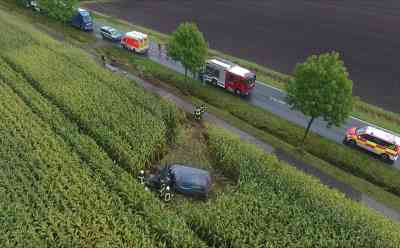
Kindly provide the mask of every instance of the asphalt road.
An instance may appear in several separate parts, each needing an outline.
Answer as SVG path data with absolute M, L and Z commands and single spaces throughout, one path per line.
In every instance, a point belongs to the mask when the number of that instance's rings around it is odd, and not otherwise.
M 260 107 L 281 117 L 289 121 L 305 128 L 307 125 L 309 118 L 305 117 L 301 112 L 291 110 L 289 106 L 286 104 L 285 99 L 286 93 L 281 90 L 268 85 L 265 83 L 257 81 L 256 86 L 250 96 L 245 100 L 256 106 Z M 356 126 L 365 126 L 367 125 L 376 126 L 372 124 L 358 119 L 354 117 L 350 117 L 341 127 L 335 127 L 327 128 L 326 122 L 321 119 L 316 119 L 311 127 L 311 131 L 331 140 L 341 144 L 345 133 L 348 128 Z M 179 62 L 174 61 L 167 56 L 164 48 L 159 52 L 158 45 L 154 42 L 150 42 L 150 47 L 148 55 L 149 58 L 154 61 L 178 72 L 183 74 L 184 70 L 182 66 Z M 95 32 L 97 37 L 102 38 L 98 31 L 102 24 L 97 22 L 95 25 Z M 400 160 L 392 165 L 387 164 L 395 168 L 400 169 Z M 375 159 L 373 155 L 371 153 L 371 159 Z
M 182 21 L 193 21 L 199 26 L 212 48 L 248 60 L 284 73 L 292 73 L 296 63 L 304 61 L 309 55 L 335 50 L 339 52 L 349 71 L 350 78 L 354 81 L 353 92 L 367 102 L 395 112 L 399 112 L 400 72 L 396 67 L 400 53 L 400 34 L 399 30 L 400 20 L 400 0 L 326 0 L 322 1 L 310 0 L 217 0 L 187 1 L 173 0 L 114 0 L 88 3 L 84 5 L 106 14 L 165 33 L 171 33 Z

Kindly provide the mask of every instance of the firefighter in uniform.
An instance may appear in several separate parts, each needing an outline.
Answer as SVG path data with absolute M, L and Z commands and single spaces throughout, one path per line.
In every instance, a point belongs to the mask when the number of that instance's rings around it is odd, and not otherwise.
M 201 118 L 201 111 L 200 107 L 196 106 L 194 112 L 194 119 L 196 120 L 200 120 Z
M 194 119 L 197 120 L 201 120 L 201 119 L 203 115 L 206 111 L 206 106 L 204 105 L 200 105 L 202 106 L 196 106 L 195 110 L 194 111 Z

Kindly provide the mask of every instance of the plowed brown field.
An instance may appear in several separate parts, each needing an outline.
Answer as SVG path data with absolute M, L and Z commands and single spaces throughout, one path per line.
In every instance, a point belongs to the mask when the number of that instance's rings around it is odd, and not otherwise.
M 366 101 L 396 112 L 400 112 L 400 71 L 397 64 L 400 58 L 400 0 L 290 0 L 184 0 L 116 0 L 108 3 L 95 3 L 87 4 L 88 7 L 159 31 L 167 33 L 175 29 L 178 24 L 183 21 L 195 21 L 204 33 L 212 48 L 240 57 L 250 60 L 285 73 L 291 73 L 295 64 L 304 60 L 308 55 L 333 50 L 339 51 L 349 69 L 350 75 L 354 82 L 355 95 L 359 96 Z

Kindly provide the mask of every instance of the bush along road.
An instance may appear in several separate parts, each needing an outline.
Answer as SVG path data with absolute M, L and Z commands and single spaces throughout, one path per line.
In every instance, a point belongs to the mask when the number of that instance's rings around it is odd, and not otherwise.
M 286 93 L 281 90 L 271 86 L 263 82 L 257 81 L 256 86 L 250 96 L 244 99 L 253 105 L 259 107 L 277 115 L 293 123 L 305 128 L 307 126 L 309 119 L 300 112 L 291 110 L 285 101 Z M 343 126 L 327 128 L 325 120 L 319 119 L 315 120 L 310 130 L 321 136 L 340 144 L 342 143 L 346 130 L 351 127 L 360 127 L 368 125 L 377 127 L 375 125 L 351 116 Z M 151 60 L 177 72 L 184 74 L 183 66 L 178 62 L 173 60 L 166 55 L 166 50 L 163 46 L 160 52 L 157 43 L 150 41 L 150 48 L 147 56 Z M 99 22 L 95 22 L 94 27 L 96 37 L 102 39 L 99 30 L 103 24 Z M 395 169 L 400 169 L 400 159 L 392 165 Z M 394 133 L 395 135 L 400 136 L 399 134 Z M 387 129 L 386 131 L 393 133 Z M 385 130 L 385 129 L 378 127 L 379 128 Z
M 281 160 L 299 169 L 320 179 L 322 183 L 343 193 L 349 198 L 353 200 L 361 203 L 381 213 L 394 221 L 400 221 L 400 212 L 382 204 L 365 194 L 354 189 L 351 186 L 337 180 L 331 176 L 295 158 L 283 151 L 274 149 L 271 145 L 266 143 L 247 133 L 231 125 L 213 114 L 207 113 L 203 116 L 203 120 L 214 125 L 230 130 L 230 131 L 239 135 L 241 139 L 249 143 L 254 144 L 266 152 L 274 154 Z M 164 88 L 153 84 L 115 66 L 116 65 L 105 64 L 106 67 L 115 73 L 121 74 L 143 86 L 147 90 L 155 93 L 175 103 L 178 107 L 191 114 L 194 110 L 194 105 L 186 100 L 183 99 Z

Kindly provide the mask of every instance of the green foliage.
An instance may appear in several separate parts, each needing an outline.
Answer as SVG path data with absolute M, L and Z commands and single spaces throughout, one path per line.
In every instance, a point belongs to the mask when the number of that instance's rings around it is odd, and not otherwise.
M 339 126 L 348 118 L 352 110 L 352 81 L 348 78 L 348 74 L 343 62 L 340 59 L 339 54 L 333 52 L 316 56 L 314 55 L 308 58 L 304 63 L 296 65 L 294 73 L 294 78 L 290 80 L 287 86 L 287 101 L 292 109 L 301 111 L 305 115 L 311 117 L 309 124 L 306 131 L 306 136 L 314 119 L 321 117 L 327 122 L 328 127 L 332 125 Z
M 48 16 L 57 20 L 59 20 L 63 22 L 66 22 L 70 21 L 74 13 L 79 1 L 77 0 L 37 0 L 40 7 Z
M 193 23 L 181 23 L 175 32 L 173 32 L 168 42 L 167 47 L 168 55 L 176 61 L 180 61 L 185 68 L 185 76 L 187 76 L 187 69 L 194 74 L 203 66 L 207 55 L 207 45 L 202 33 L 198 30 L 197 26 Z

